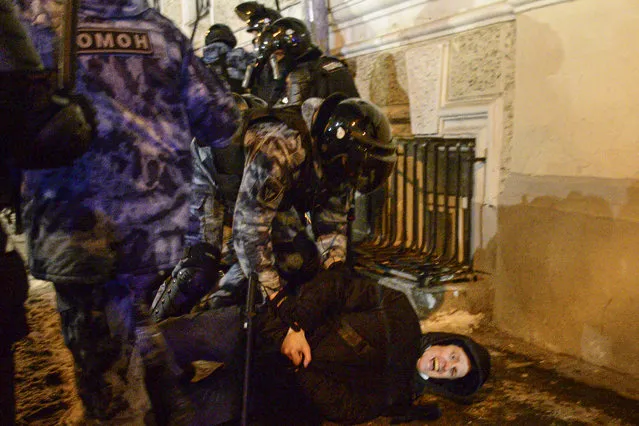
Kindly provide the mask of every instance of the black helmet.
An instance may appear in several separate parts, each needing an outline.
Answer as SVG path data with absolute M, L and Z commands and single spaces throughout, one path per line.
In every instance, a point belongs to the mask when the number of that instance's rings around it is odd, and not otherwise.
M 317 49 L 312 40 L 311 34 L 304 22 L 298 19 L 289 17 L 279 19 L 264 29 L 256 39 L 257 59 L 259 66 L 263 66 L 268 60 L 273 70 L 274 78 L 277 80 L 282 78 L 294 68 L 295 64 L 303 60 L 303 57 Z M 272 54 L 280 49 L 284 54 L 284 58 L 279 60 Z
M 247 32 L 261 32 L 264 28 L 266 26 L 280 18 L 281 18 L 281 14 L 277 11 L 254 1 L 240 3 L 235 9 L 236 15 L 247 24 Z
M 318 111 L 311 127 L 311 134 L 317 142 L 323 173 L 328 180 L 341 181 L 350 181 L 359 192 L 368 193 L 382 185 L 390 175 L 397 161 L 396 145 L 393 139 L 390 122 L 381 110 L 373 104 L 360 98 L 347 98 L 341 94 L 333 94 L 324 100 Z
M 222 42 L 227 44 L 231 49 L 235 47 L 237 43 L 236 37 L 230 27 L 224 24 L 213 24 L 209 29 L 205 37 L 205 45 L 209 45 L 215 42 Z

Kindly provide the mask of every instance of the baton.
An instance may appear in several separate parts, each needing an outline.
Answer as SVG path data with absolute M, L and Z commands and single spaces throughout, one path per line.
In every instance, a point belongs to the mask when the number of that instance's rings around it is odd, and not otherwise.
M 58 64 L 58 88 L 64 92 L 69 93 L 74 89 L 75 85 L 77 65 L 77 47 L 76 42 L 77 30 L 78 12 L 80 0 L 65 0 L 63 19 L 62 38 L 61 36 L 60 47 L 61 51 Z
M 248 426 L 249 387 L 251 371 L 252 357 L 254 338 L 254 318 L 256 314 L 255 305 L 255 294 L 257 290 L 258 280 L 257 274 L 254 272 L 250 274 L 246 301 L 244 322 L 243 326 L 246 331 L 246 346 L 244 372 L 242 404 L 241 421 L 241 426 Z

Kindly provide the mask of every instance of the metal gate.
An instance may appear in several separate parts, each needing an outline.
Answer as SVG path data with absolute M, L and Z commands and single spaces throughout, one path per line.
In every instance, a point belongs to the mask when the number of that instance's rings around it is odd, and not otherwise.
M 390 276 L 414 282 L 417 286 L 472 279 L 471 233 L 473 188 L 473 174 L 475 159 L 474 139 L 413 138 L 409 139 L 398 139 L 398 160 L 396 168 L 380 194 L 367 197 L 364 206 L 358 206 L 358 215 L 365 214 L 369 230 L 363 239 L 354 245 L 352 260 L 357 270 L 383 276 Z

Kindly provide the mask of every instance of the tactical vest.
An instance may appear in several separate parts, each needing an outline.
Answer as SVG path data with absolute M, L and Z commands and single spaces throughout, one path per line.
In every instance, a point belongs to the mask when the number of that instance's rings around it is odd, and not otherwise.
M 243 115 L 241 124 L 233 136 L 231 144 L 225 148 L 213 150 L 213 160 L 214 168 L 211 173 L 225 206 L 230 209 L 234 209 L 245 166 L 246 154 L 244 142 L 247 130 L 253 125 L 262 122 L 274 122 L 278 121 L 283 123 L 300 134 L 303 146 L 309 154 L 303 165 L 302 174 L 293 188 L 286 193 L 278 211 L 288 211 L 293 205 L 299 212 L 305 212 L 311 209 L 314 196 L 313 185 L 309 184 L 310 180 L 314 178 L 313 169 L 313 146 L 310 133 L 304 120 L 299 105 L 283 108 L 259 108 L 248 110 Z
M 278 88 L 273 97 L 272 103 L 277 106 L 302 104 L 307 99 L 311 97 L 325 98 L 334 93 L 339 92 L 349 97 L 358 97 L 359 95 L 352 77 L 346 64 L 338 58 L 323 55 L 300 63 L 286 76 L 287 83 Z

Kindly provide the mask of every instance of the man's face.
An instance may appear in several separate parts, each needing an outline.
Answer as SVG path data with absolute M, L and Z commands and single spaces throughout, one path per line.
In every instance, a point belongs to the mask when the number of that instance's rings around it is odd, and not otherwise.
M 454 345 L 448 345 L 444 346 L 434 345 L 427 348 L 417 362 L 417 368 L 419 372 L 426 375 L 431 378 L 444 379 L 455 379 L 463 377 L 470 371 L 470 361 L 466 353 L 461 347 Z

